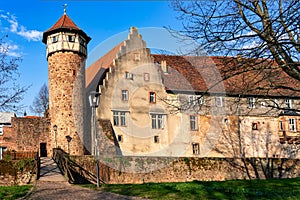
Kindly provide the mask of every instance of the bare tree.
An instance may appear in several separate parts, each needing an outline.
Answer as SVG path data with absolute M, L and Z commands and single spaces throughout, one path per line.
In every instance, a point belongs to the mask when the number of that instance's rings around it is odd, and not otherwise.
M 34 98 L 33 103 L 30 107 L 30 110 L 34 113 L 40 116 L 45 114 L 48 109 L 49 103 L 49 97 L 48 88 L 46 84 L 44 84 L 41 88 L 37 96 Z
M 289 0 L 285 1 L 281 0 L 272 1 L 266 0 L 235 0 L 231 1 L 177 1 L 173 2 L 174 9 L 179 12 L 179 19 L 183 21 L 184 28 L 179 32 L 199 42 L 199 47 L 203 48 L 210 55 L 235 56 L 239 55 L 247 58 L 243 64 L 239 59 L 239 65 L 228 65 L 232 60 L 226 59 L 223 64 L 227 67 L 222 70 L 225 79 L 251 70 L 269 70 L 273 71 L 277 68 L 283 70 L 290 78 L 300 81 L 299 55 L 300 51 L 300 15 L 299 11 L 300 7 L 300 2 L 295 0 Z M 287 86 L 270 82 L 268 86 L 271 89 L 281 88 L 299 91 L 299 88 L 292 86 Z M 276 63 L 276 67 L 269 61 L 273 59 Z
M 9 46 L 5 41 L 6 36 L 1 38 L 0 39 L 0 110 L 3 111 L 13 111 L 18 112 L 22 106 L 20 103 L 22 100 L 25 93 L 28 89 L 30 87 L 26 86 L 21 86 L 18 84 L 18 80 L 19 76 L 18 69 L 19 63 L 21 62 L 21 58 L 19 57 L 11 57 L 9 54 Z

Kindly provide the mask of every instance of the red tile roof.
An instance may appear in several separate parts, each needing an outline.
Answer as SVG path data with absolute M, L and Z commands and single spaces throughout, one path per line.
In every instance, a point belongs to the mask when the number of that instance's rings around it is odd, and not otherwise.
M 273 62 L 269 60 L 256 59 L 232 57 L 212 56 L 182 57 L 184 56 L 156 55 L 152 55 L 154 58 L 154 62 L 160 62 L 165 59 L 168 67 L 169 66 L 168 74 L 162 74 L 164 83 L 167 90 L 182 91 L 207 92 L 212 93 L 224 93 L 232 95 L 253 95 L 276 96 L 300 97 L 300 81 L 292 78 L 284 72 Z
M 51 28 L 44 32 L 43 37 L 43 42 L 46 43 L 46 40 L 47 36 L 54 32 L 58 30 L 62 30 L 62 29 L 74 32 L 80 32 L 87 40 L 88 43 L 90 41 L 90 37 L 89 37 L 75 24 L 67 14 L 62 15 L 59 19 Z
M 268 60 L 233 57 L 211 56 L 200 56 L 194 57 L 184 56 L 164 55 L 152 54 L 155 63 L 159 63 L 165 59 L 168 67 L 168 73 L 162 73 L 162 77 L 165 88 L 170 91 L 195 92 L 221 93 L 229 95 L 252 95 L 275 96 L 300 97 L 300 81 L 292 78 L 284 72 L 272 61 Z M 101 69 L 108 69 L 113 64 L 113 60 L 123 44 L 122 42 L 93 64 L 86 70 L 86 83 L 87 88 L 91 82 L 98 77 L 106 77 L 97 75 Z M 102 73 L 106 73 L 108 70 L 103 70 Z M 159 66 L 158 70 L 162 71 Z M 100 80 L 96 80 L 99 84 Z M 293 88 L 297 90 L 296 92 Z

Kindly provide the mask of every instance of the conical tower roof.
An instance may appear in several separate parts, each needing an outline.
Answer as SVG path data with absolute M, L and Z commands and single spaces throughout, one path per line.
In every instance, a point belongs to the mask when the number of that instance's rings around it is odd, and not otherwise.
M 47 36 L 56 32 L 64 31 L 78 33 L 82 35 L 87 41 L 88 43 L 91 39 L 91 38 L 75 24 L 71 19 L 65 12 L 56 23 L 49 29 L 43 33 L 43 38 L 42 42 L 46 44 L 47 38 Z

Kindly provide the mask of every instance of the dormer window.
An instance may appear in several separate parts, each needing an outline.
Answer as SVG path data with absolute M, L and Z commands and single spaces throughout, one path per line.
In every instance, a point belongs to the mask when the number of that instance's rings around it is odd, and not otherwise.
M 73 35 L 69 35 L 68 37 L 68 41 L 71 42 L 75 42 L 75 36 Z
M 52 39 L 52 43 L 56 43 L 58 40 L 58 36 L 53 36 Z

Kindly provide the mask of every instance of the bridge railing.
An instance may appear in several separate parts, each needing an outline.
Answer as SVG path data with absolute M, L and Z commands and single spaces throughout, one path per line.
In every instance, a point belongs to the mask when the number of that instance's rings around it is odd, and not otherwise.
M 59 148 L 55 148 L 54 150 L 53 148 L 53 158 L 54 160 L 57 164 L 63 174 L 67 177 L 69 182 L 72 183 L 82 184 L 83 183 L 89 183 L 96 184 L 96 176 L 79 165 L 74 161 L 73 162 L 72 157 L 70 157 L 68 153 Z M 100 182 L 104 183 L 104 180 Z

